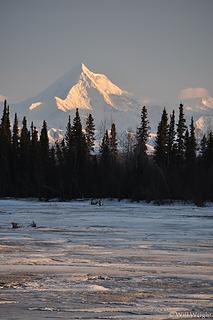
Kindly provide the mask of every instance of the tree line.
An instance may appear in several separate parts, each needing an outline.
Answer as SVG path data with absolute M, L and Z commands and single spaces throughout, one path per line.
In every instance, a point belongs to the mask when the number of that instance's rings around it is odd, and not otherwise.
M 83 130 L 78 108 L 72 122 L 69 117 L 63 141 L 56 141 L 54 145 L 50 145 L 48 135 L 47 124 L 44 120 L 40 133 L 32 122 L 28 129 L 26 117 L 23 118 L 20 129 L 16 113 L 12 128 L 10 122 L 10 109 L 5 100 L 3 108 L 3 113 L 0 124 L 0 197 L 37 197 L 41 199 L 58 198 L 62 200 L 87 197 L 94 198 L 101 198 L 108 197 L 121 199 L 126 198 L 134 200 L 159 201 L 168 200 L 191 200 L 198 204 L 213 200 L 213 132 L 204 135 L 199 144 L 196 138 L 193 117 L 188 127 L 187 127 L 182 103 L 179 107 L 179 115 L 176 122 L 174 110 L 170 116 L 164 108 L 157 130 L 153 154 L 147 154 L 147 144 L 149 137 L 149 124 L 147 108 L 143 106 L 139 123 L 136 134 L 127 131 L 123 144 L 119 146 L 115 123 L 113 123 L 110 130 L 106 130 L 100 144 L 99 152 L 95 152 L 95 129 L 94 120 L 91 114 L 87 116 L 85 128 Z

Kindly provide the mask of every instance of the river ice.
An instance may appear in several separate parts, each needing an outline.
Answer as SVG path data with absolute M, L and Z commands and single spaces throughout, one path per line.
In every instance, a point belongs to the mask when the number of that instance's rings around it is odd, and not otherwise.
M 0 200 L 0 319 L 18 319 L 22 320 L 47 319 L 176 319 L 185 313 L 193 315 L 203 315 L 207 318 L 213 318 L 213 257 L 212 253 L 213 237 L 213 207 L 198 208 L 192 205 L 168 205 L 160 206 L 105 200 L 102 207 L 90 205 L 90 201 L 54 202 L 42 202 L 26 200 Z M 22 226 L 18 229 L 11 229 L 11 222 L 16 222 Z M 37 223 L 36 229 L 29 226 L 33 220 Z

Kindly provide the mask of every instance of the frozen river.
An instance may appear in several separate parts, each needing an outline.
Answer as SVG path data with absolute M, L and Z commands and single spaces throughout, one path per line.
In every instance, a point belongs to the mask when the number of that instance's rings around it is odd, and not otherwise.
M 198 208 L 188 205 L 159 206 L 111 201 L 105 201 L 103 207 L 91 206 L 88 201 L 60 202 L 49 202 L 0 200 L 0 319 L 17 320 L 60 319 L 187 319 L 200 316 L 213 319 L 213 289 L 213 207 Z M 11 222 L 16 222 L 22 225 L 20 229 L 11 229 Z M 33 219 L 37 224 L 36 228 L 29 227 Z

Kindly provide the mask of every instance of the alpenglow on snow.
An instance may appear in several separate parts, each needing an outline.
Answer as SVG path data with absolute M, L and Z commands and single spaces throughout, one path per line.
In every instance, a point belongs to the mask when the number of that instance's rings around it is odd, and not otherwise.
M 90 112 L 94 118 L 97 131 L 101 133 L 110 128 L 112 123 L 115 123 L 118 132 L 122 132 L 128 129 L 135 131 L 140 121 L 140 116 L 142 103 L 127 91 L 114 84 L 106 75 L 91 71 L 86 65 L 82 63 L 74 68 L 52 84 L 46 89 L 36 96 L 19 103 L 11 106 L 12 117 L 16 111 L 20 122 L 25 115 L 29 125 L 32 120 L 40 130 L 43 120 L 47 121 L 50 137 L 52 141 L 63 137 L 63 133 L 68 121 L 68 116 L 74 117 L 76 108 L 79 108 L 80 115 L 84 126 L 86 118 Z M 185 103 L 185 115 L 188 121 L 193 116 L 195 120 L 196 129 L 200 137 L 213 121 L 213 100 L 210 96 L 205 98 L 193 101 L 189 107 L 187 100 Z M 155 105 L 148 106 L 148 115 L 152 134 L 155 132 L 164 106 Z M 178 105 L 171 108 L 175 108 L 178 109 Z
M 115 122 L 118 130 L 124 130 L 128 128 L 135 128 L 139 120 L 140 110 L 140 103 L 129 93 L 113 83 L 106 75 L 92 72 L 85 64 L 82 64 L 74 68 L 35 97 L 26 100 L 13 106 L 13 112 L 17 112 L 20 118 L 26 114 L 28 121 L 32 121 L 39 127 L 41 127 L 42 121 L 46 120 L 49 128 L 55 128 L 64 129 L 68 120 L 68 115 L 74 116 L 76 108 L 78 108 L 83 122 L 90 112 L 93 115 L 97 129 L 101 126 L 110 127 L 112 122 Z

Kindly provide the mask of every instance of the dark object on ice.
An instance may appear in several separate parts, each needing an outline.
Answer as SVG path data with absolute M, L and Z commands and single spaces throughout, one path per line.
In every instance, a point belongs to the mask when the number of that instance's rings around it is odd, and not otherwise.
M 103 206 L 103 202 L 100 200 L 99 199 L 98 204 L 99 206 Z
M 196 206 L 199 207 L 205 207 L 205 201 L 201 200 L 196 200 L 195 203 Z
M 96 199 L 91 199 L 91 205 L 96 205 L 103 206 L 103 202 L 99 199 L 100 200 Z
M 30 227 L 36 228 L 37 225 L 36 224 L 34 220 L 33 220 L 31 224 L 30 223 Z
M 18 223 L 14 222 L 10 223 L 12 224 L 12 229 L 17 229 L 21 227 Z
M 160 206 L 163 205 L 172 205 L 173 203 L 174 202 L 170 199 L 158 199 L 160 200 L 156 200 L 153 202 L 155 206 L 156 205 Z

